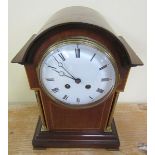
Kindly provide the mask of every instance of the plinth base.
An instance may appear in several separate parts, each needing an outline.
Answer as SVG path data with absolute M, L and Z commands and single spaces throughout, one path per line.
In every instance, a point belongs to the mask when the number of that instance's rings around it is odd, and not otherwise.
M 42 149 L 45 148 L 101 148 L 118 150 L 120 145 L 120 144 L 114 120 L 113 121 L 111 127 L 112 131 L 111 132 L 93 131 L 52 131 L 41 131 L 42 125 L 40 118 L 39 119 L 36 128 L 34 136 L 32 142 L 34 148 Z

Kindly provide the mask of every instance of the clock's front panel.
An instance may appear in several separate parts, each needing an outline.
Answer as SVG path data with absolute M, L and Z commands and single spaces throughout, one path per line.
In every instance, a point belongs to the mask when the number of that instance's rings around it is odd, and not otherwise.
M 111 103 L 113 98 L 113 92 L 116 86 L 117 82 L 117 68 L 115 62 L 113 58 L 107 50 L 102 46 L 94 41 L 90 39 L 86 38 L 73 37 L 73 38 L 66 39 L 55 43 L 55 44 L 48 47 L 39 63 L 37 70 L 38 74 L 39 82 L 42 89 L 42 96 L 46 103 L 50 105 L 51 113 L 52 127 L 56 129 L 98 129 L 104 127 L 102 126 L 108 119 L 102 119 L 103 113 L 107 104 Z M 52 101 L 54 104 L 49 103 Z M 48 100 L 46 97 L 44 96 L 48 96 Z M 104 102 L 104 104 L 100 104 Z
M 49 130 L 58 129 L 58 130 L 69 129 L 85 130 L 86 129 L 101 130 L 105 129 L 109 118 L 112 105 L 115 95 L 115 91 L 117 87 L 118 78 L 118 74 L 117 65 L 113 54 L 102 42 L 98 37 L 93 35 L 89 30 L 74 30 L 74 27 L 73 30 L 67 29 L 53 35 L 50 35 L 40 44 L 34 59 L 34 65 L 26 67 L 27 72 L 31 72 L 32 73 L 31 69 L 35 67 L 35 74 L 27 74 L 32 77 L 29 78 L 34 80 L 36 75 L 38 80 L 31 82 L 31 88 L 35 88 L 39 93 L 42 106 L 45 123 Z
M 40 63 L 38 71 L 40 83 L 44 90 L 49 96 L 53 100 L 63 105 L 63 106 L 67 106 L 71 108 L 83 108 L 93 106 L 100 103 L 101 100 L 105 100 L 114 88 L 116 84 L 117 77 L 116 76 L 116 65 L 114 61 L 107 51 L 107 50 L 95 43 L 89 40 L 76 38 L 66 40 L 57 43 L 49 48 L 44 55 Z
M 110 110 L 111 109 L 106 107 L 111 107 L 112 102 L 115 96 L 113 93 L 105 102 L 92 107 L 84 108 L 69 108 L 60 104 L 58 104 L 53 101 L 51 101 L 50 97 L 46 97 L 48 96 L 41 90 L 42 101 L 45 102 L 44 106 L 45 106 L 44 110 L 46 111 L 46 115 L 45 118 L 47 122 L 46 122 L 48 129 L 53 130 L 104 130 L 106 126 L 106 122 L 107 123 Z

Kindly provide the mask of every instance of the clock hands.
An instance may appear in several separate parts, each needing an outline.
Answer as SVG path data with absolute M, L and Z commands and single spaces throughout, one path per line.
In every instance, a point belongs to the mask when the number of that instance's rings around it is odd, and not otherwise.
M 50 66 L 47 67 L 53 68 L 51 69 L 59 74 L 59 76 L 65 76 L 74 80 L 73 78 L 67 75 L 62 71 L 59 71 L 55 69 L 57 68 Z
M 60 62 L 53 56 L 55 60 L 56 61 L 57 61 L 59 67 L 63 68 L 75 81 L 76 79 L 76 78 L 66 70 L 61 62 Z
M 77 78 L 76 78 L 69 72 L 68 72 L 61 62 L 60 62 L 53 56 L 55 60 L 58 64 L 58 66 L 62 68 L 71 76 L 74 81 L 75 79 L 75 81 L 78 85 L 81 81 L 81 79 Z

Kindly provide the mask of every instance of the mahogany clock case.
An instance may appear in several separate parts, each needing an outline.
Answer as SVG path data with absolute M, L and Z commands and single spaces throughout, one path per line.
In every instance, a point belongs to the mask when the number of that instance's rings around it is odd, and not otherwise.
M 60 26 L 57 26 L 55 30 L 49 31 L 44 36 L 39 38 L 31 48 L 30 52 L 32 53 L 28 54 L 27 61 L 24 65 L 26 70 L 27 75 L 31 89 L 33 89 L 38 92 L 40 100 L 41 101 L 44 113 L 44 121 L 46 125 L 49 130 L 56 129 L 105 129 L 108 122 L 108 118 L 111 108 L 112 102 L 114 97 L 114 93 L 110 95 L 108 99 L 104 102 L 98 105 L 91 108 L 81 109 L 76 109 L 68 108 L 59 105 L 54 102 L 44 91 L 40 85 L 37 73 L 37 68 L 43 56 L 48 48 L 53 44 L 59 41 L 64 40 L 71 37 L 77 36 L 81 36 L 89 38 L 98 42 L 104 45 L 111 53 L 116 62 L 120 78 L 118 85 L 115 92 L 121 92 L 124 88 L 130 67 L 127 62 L 124 58 L 127 55 L 123 54 L 122 49 L 115 47 L 115 44 L 110 43 L 112 39 L 108 39 L 104 33 L 103 35 L 103 31 L 96 30 L 96 27 L 86 24 L 84 24 L 80 27 L 81 24 L 75 23 L 77 24 L 71 23 L 73 24 L 68 24 Z M 90 119 L 91 117 L 91 121 L 89 121 Z
M 113 119 L 114 108 L 118 98 L 119 92 L 124 91 L 125 86 L 130 69 L 132 67 L 144 64 L 142 62 L 138 57 L 131 48 L 122 37 L 117 37 L 112 33 L 106 29 L 90 22 L 81 22 L 79 17 L 76 22 L 69 21 L 65 22 L 61 22 L 56 25 L 49 26 L 45 25 L 45 27 L 38 35 L 33 35 L 30 39 L 12 61 L 14 63 L 24 64 L 29 83 L 31 89 L 35 90 L 38 102 L 40 107 L 41 113 L 41 120 L 39 119 L 33 141 L 33 146 L 36 147 L 102 147 L 115 149 L 119 149 L 119 141 L 117 133 Z M 75 37 L 82 37 L 87 38 L 96 42 L 104 46 L 110 53 L 114 59 L 117 65 L 119 77 L 119 80 L 116 88 L 106 100 L 97 105 L 92 107 L 75 109 L 66 107 L 56 103 L 46 94 L 40 85 L 39 80 L 37 74 L 37 68 L 43 56 L 49 47 L 54 44 L 60 41 L 70 38 L 74 38 Z M 48 131 L 41 131 L 42 124 L 46 127 Z M 107 127 L 111 127 L 112 131 L 106 132 Z

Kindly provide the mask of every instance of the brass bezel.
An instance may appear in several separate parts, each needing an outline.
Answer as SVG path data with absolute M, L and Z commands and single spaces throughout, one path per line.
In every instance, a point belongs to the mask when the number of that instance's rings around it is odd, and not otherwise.
M 118 71 L 117 65 L 113 57 L 110 53 L 110 50 L 108 49 L 100 43 L 95 40 L 91 39 L 87 37 L 79 36 L 75 36 L 77 37 L 71 37 L 67 39 L 65 39 L 61 41 L 59 41 L 50 46 L 47 49 L 44 54 L 39 63 L 37 67 L 37 73 L 39 81 L 39 83 L 41 87 L 48 96 L 54 101 L 60 105 L 65 106 L 63 107 L 74 108 L 80 109 L 83 108 L 88 108 L 93 107 L 101 103 L 107 99 L 110 94 L 111 94 L 115 91 L 118 84 L 119 78 L 120 77 Z M 81 43 L 91 47 L 95 48 L 101 52 L 104 52 L 112 64 L 115 71 L 115 83 L 109 92 L 103 97 L 97 101 L 87 104 L 79 105 L 75 105 L 66 103 L 61 101 L 57 99 L 52 95 L 51 95 L 45 87 L 41 80 L 40 75 L 40 71 L 41 65 L 45 57 L 55 49 L 61 45 L 62 46 L 70 43 Z

